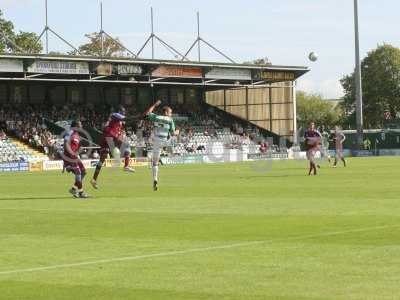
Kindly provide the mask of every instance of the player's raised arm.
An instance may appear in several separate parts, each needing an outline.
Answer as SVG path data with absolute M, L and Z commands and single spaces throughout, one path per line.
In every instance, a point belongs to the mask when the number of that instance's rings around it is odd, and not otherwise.
M 152 112 L 153 114 L 154 109 L 160 105 L 162 103 L 161 100 L 157 100 L 154 104 L 147 109 L 144 114 L 145 117 L 149 116 Z

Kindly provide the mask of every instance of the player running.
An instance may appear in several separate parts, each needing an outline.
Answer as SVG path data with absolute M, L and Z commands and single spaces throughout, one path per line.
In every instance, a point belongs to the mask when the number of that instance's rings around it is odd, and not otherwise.
M 329 154 L 329 145 L 330 135 L 323 127 L 321 135 L 322 136 L 321 143 L 321 158 L 325 159 L 325 157 L 328 161 L 328 163 L 331 163 L 331 158 Z
M 153 188 L 154 192 L 158 190 L 158 164 L 160 157 L 161 150 L 166 146 L 168 141 L 170 137 L 179 134 L 179 130 L 176 130 L 174 121 L 172 118 L 172 109 L 168 106 L 163 107 L 163 116 L 152 113 L 162 102 L 159 100 L 149 108 L 144 114 L 146 118 L 154 123 L 154 133 L 152 155 L 152 168 Z
M 79 129 L 83 127 L 80 121 L 73 121 L 71 125 L 71 130 L 65 135 L 64 140 L 64 151 L 63 156 L 64 166 L 63 170 L 64 170 L 75 175 L 75 182 L 73 186 L 69 191 L 75 198 L 89 198 L 89 196 L 84 193 L 83 188 L 83 180 L 86 174 L 85 168 L 82 162 L 79 157 L 79 151 L 81 146 L 80 141 Z
M 131 172 L 135 172 L 134 169 L 129 167 L 129 163 L 131 154 L 130 146 L 126 143 L 124 141 L 125 136 L 123 130 L 124 123 L 125 117 L 125 109 L 121 107 L 120 112 L 112 113 L 106 126 L 103 131 L 103 134 L 100 143 L 100 158 L 95 170 L 93 177 L 91 181 L 92 188 L 98 189 L 98 185 L 97 180 L 100 173 L 102 167 L 108 155 L 112 152 L 115 147 L 119 148 L 123 147 L 125 149 L 121 149 L 121 154 L 123 154 L 124 160 L 124 171 Z
M 315 158 L 316 152 L 320 151 L 321 139 L 321 135 L 319 131 L 315 129 L 315 123 L 311 122 L 308 129 L 305 131 L 304 136 L 305 141 L 305 146 L 307 153 L 307 158 L 310 162 L 310 166 L 308 176 L 309 174 L 310 176 L 313 171 L 313 175 L 317 175 L 317 168 L 321 167 L 315 162 Z
M 337 167 L 337 163 L 339 159 L 343 162 L 345 168 L 346 166 L 346 162 L 344 158 L 343 151 L 343 144 L 346 138 L 344 134 L 340 131 L 338 126 L 335 127 L 335 132 L 332 134 L 331 139 L 334 143 L 336 152 L 333 167 L 335 168 Z

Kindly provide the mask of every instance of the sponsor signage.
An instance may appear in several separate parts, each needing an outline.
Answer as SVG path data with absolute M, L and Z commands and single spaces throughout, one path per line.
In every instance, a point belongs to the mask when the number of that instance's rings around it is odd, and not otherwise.
M 379 152 L 379 156 L 400 156 L 400 149 L 380 149 Z
M 374 151 L 364 150 L 353 150 L 352 152 L 352 156 L 357 157 L 363 157 L 374 156 Z
M 284 159 L 288 159 L 288 153 L 286 152 L 284 153 L 258 153 L 248 154 L 248 159 L 257 160 L 275 160 Z
M 12 162 L 8 163 L 0 163 L 0 172 L 14 172 L 25 171 L 29 171 L 29 163 L 27 162 Z
M 244 152 L 235 150 L 230 150 L 220 154 L 196 155 L 183 156 L 169 157 L 162 157 L 161 162 L 165 164 L 185 164 L 206 163 L 212 163 L 233 162 L 244 161 L 248 160 L 247 156 Z
M 122 158 L 120 159 L 106 159 L 105 162 L 105 167 L 117 167 L 117 168 L 125 166 L 124 165 L 124 159 Z M 133 167 L 142 166 L 147 166 L 149 161 L 147 160 L 149 159 L 140 159 L 130 158 L 129 165 L 129 166 Z
M 29 171 L 32 172 L 43 171 L 43 162 L 41 161 L 37 161 L 39 162 L 33 162 L 29 163 Z
M 219 163 L 234 162 L 247 161 L 248 159 L 247 154 L 248 153 L 237 149 L 221 149 L 222 151 L 221 153 L 219 150 L 215 149 L 216 151 L 207 155 L 203 155 L 203 161 L 206 163 Z
M 22 60 L 4 59 L 0 59 L 0 72 L 23 72 L 23 62 Z
M 56 170 L 62 170 L 64 164 L 62 160 L 58 160 L 56 161 L 44 161 L 43 164 L 43 170 L 47 171 Z M 82 160 L 82 163 L 84 167 L 88 169 L 93 168 L 95 168 L 98 162 L 98 160 Z
M 295 79 L 295 75 L 293 72 L 275 71 L 264 70 L 256 72 L 255 77 L 254 79 L 259 80 L 278 81 L 290 81 Z
M 201 156 L 187 156 L 167 157 L 161 157 L 161 161 L 162 163 L 167 165 L 178 164 L 184 164 L 203 163 L 204 161 L 203 156 L 199 155 Z
M 142 74 L 143 71 L 141 66 L 139 65 L 124 64 L 120 64 L 116 66 L 117 70 L 117 73 L 120 75 L 138 75 Z
M 343 149 L 342 153 L 344 157 L 345 156 L 346 157 L 350 157 L 351 155 L 351 151 L 348 149 Z M 336 150 L 328 150 L 328 154 L 332 157 L 335 157 L 336 155 Z
M 251 71 L 249 70 L 238 69 L 226 68 L 219 68 L 217 67 L 210 70 L 210 71 L 205 74 L 205 78 L 210 79 L 217 79 L 236 80 L 251 80 Z
M 142 166 L 147 166 L 149 165 L 149 161 L 148 158 L 142 158 L 132 159 L 131 157 L 129 164 L 129 166 L 133 167 Z
M 63 161 L 57 160 L 59 161 L 44 161 L 43 164 L 43 170 L 47 171 L 54 170 L 62 170 L 63 168 Z
M 151 75 L 155 77 L 188 77 L 201 78 L 202 76 L 202 70 L 201 68 L 191 67 L 183 67 L 165 66 L 161 66 L 159 67 L 153 71 Z
M 28 72 L 33 73 L 46 73 L 67 74 L 89 74 L 89 66 L 87 62 L 83 62 L 61 61 L 56 61 L 36 60 L 32 65 L 28 67 Z
M 83 164 L 85 168 L 89 169 L 91 168 L 95 168 L 98 162 L 98 160 L 82 160 L 82 164 Z

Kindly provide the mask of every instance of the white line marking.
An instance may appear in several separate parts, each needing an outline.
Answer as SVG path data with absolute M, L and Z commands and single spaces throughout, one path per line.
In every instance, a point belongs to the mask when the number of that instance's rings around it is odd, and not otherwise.
M 0 271 L 0 275 L 7 275 L 21 273 L 25 273 L 58 269 L 65 268 L 77 267 L 108 263 L 126 261 L 130 261 L 151 258 L 171 256 L 200 252 L 205 252 L 215 250 L 220 250 L 229 249 L 248 246 L 262 244 L 293 240 L 300 240 L 321 237 L 331 236 L 352 233 L 373 231 L 375 230 L 393 228 L 399 228 L 400 225 L 384 225 L 381 226 L 362 228 L 350 230 L 325 233 L 318 234 L 284 238 L 259 241 L 252 241 L 232 244 L 189 249 L 149 254 L 116 258 L 105 259 L 83 262 L 72 263 L 30 268 L 12 270 Z

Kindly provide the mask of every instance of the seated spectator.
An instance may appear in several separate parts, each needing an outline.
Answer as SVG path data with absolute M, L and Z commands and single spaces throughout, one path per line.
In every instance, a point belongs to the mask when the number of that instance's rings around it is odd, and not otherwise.
M 7 137 L 4 131 L 5 130 L 0 130 L 0 140 L 6 139 Z
M 94 150 L 92 153 L 91 158 L 94 159 L 99 159 L 100 157 L 100 156 L 97 150 Z
M 261 142 L 260 145 L 260 152 L 262 153 L 266 153 L 268 150 L 268 144 L 265 142 Z

